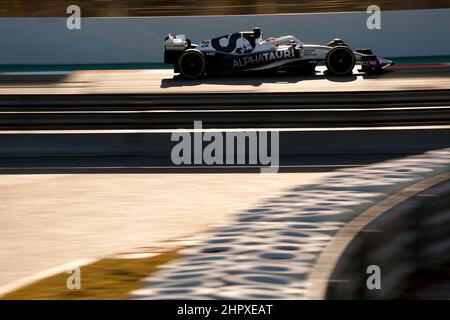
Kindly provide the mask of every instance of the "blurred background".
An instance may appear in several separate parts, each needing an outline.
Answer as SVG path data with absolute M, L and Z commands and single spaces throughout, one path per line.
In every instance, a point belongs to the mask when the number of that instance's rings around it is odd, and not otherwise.
M 444 8 L 450 7 L 450 0 L 380 0 L 376 1 L 346 0 L 269 0 L 219 0 L 215 1 L 201 0 L 174 0 L 170 1 L 158 0 L 45 0 L 38 1 L 29 0 L 1 0 L 0 17 L 54 17 L 66 15 L 66 9 L 69 5 L 76 4 L 83 8 L 83 16 L 88 17 L 146 16 L 222 15 L 255 14 L 297 13 L 310 12 L 332 12 L 355 11 L 365 11 L 369 5 L 377 4 L 384 10 L 402 10 Z

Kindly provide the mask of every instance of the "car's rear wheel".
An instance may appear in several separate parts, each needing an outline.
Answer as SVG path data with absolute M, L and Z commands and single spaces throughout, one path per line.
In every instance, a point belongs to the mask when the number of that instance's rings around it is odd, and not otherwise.
M 194 49 L 187 49 L 181 56 L 178 62 L 178 68 L 183 76 L 190 79 L 194 79 L 202 77 L 204 75 L 206 68 L 206 60 L 204 54 L 198 50 Z
M 338 46 L 330 50 L 326 58 L 326 66 L 329 71 L 330 72 L 335 75 L 344 75 L 351 74 L 354 67 L 355 67 L 356 61 L 355 57 L 352 51 L 347 47 L 342 46 Z

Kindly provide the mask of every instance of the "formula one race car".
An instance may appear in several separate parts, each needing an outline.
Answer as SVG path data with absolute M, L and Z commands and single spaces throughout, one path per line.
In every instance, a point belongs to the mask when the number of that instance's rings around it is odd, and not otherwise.
M 300 72 L 314 73 L 317 63 L 324 62 L 328 70 L 332 74 L 341 76 L 351 74 L 356 64 L 361 64 L 361 71 L 368 73 L 378 72 L 392 65 L 392 61 L 375 56 L 370 49 L 361 49 L 353 51 L 341 39 L 334 39 L 325 46 L 304 44 L 295 37 L 290 35 L 274 38 L 274 37 L 264 40 L 260 28 L 255 27 L 252 31 L 246 31 L 233 33 L 201 42 L 197 45 L 192 43 L 185 35 L 169 35 L 164 42 L 164 63 L 174 64 L 174 71 L 190 79 L 199 78 L 207 74 L 223 74 L 267 70 L 296 70 Z

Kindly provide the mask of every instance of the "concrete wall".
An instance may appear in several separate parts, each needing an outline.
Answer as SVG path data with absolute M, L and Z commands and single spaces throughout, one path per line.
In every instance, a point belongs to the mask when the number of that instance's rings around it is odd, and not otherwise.
M 135 63 L 162 62 L 162 42 L 167 33 L 184 33 L 195 42 L 234 31 L 250 29 L 254 26 L 261 26 L 266 36 L 288 34 L 294 35 L 304 42 L 315 43 L 325 43 L 336 37 L 342 38 L 352 46 L 361 48 L 372 47 L 380 56 L 407 56 L 450 55 L 450 42 L 447 37 L 450 26 L 450 9 L 399 11 L 381 12 L 381 30 L 369 30 L 366 26 L 366 21 L 369 15 L 365 12 L 309 14 L 231 16 L 175 17 L 117 18 L 83 18 L 81 30 L 67 30 L 65 18 L 0 18 L 0 64 L 60 64 Z

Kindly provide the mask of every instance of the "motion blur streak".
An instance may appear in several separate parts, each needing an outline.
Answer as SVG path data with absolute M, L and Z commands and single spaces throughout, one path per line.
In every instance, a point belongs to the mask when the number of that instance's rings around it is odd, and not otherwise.
M 305 0 L 301 1 L 297 0 L 268 1 L 262 0 L 218 0 L 214 1 L 202 0 L 173 0 L 169 3 L 161 0 L 104 0 L 100 1 L 86 0 L 77 0 L 76 4 L 83 8 L 84 16 L 132 16 L 211 15 L 263 14 L 309 12 L 328 12 L 365 11 L 367 7 L 375 3 L 371 0 L 344 0 L 340 1 L 330 0 Z M 75 3 L 70 0 L 2 0 L 2 6 L 0 10 L 0 16 L 42 16 L 62 16 L 68 6 Z M 397 0 L 377 0 L 376 4 L 385 10 L 400 10 L 445 8 L 450 6 L 450 0 L 433 0 L 419 1 Z

